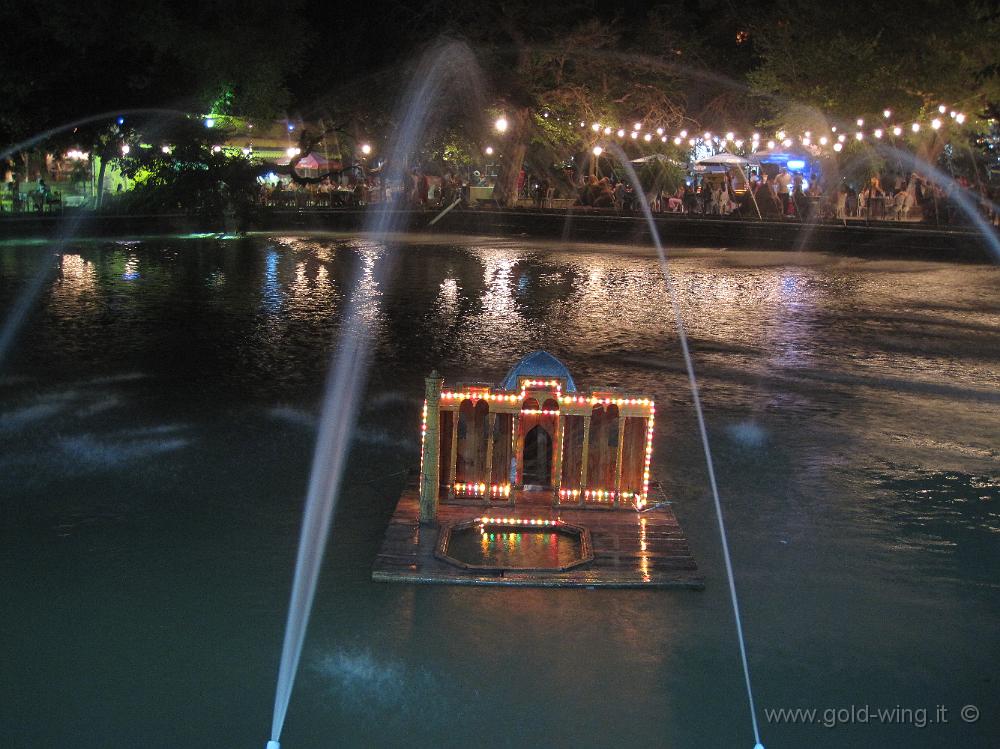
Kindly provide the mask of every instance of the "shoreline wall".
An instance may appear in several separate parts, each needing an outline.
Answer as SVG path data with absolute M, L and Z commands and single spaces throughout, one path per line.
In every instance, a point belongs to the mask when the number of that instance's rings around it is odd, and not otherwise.
M 791 251 L 822 251 L 861 257 L 915 259 L 981 263 L 993 263 L 986 238 L 968 227 L 944 228 L 916 226 L 786 222 L 698 218 L 669 214 L 656 217 L 660 237 L 666 247 L 707 247 Z M 432 226 L 428 225 L 438 212 L 404 210 L 401 224 L 410 232 L 447 233 L 619 244 L 652 244 L 646 221 L 641 216 L 619 216 L 578 212 L 498 210 L 453 210 Z M 180 215 L 107 215 L 88 213 L 0 218 L 0 240 L 53 238 L 63 236 L 92 237 L 118 237 L 178 234 L 234 232 L 232 222 Z M 271 232 L 318 231 L 360 231 L 364 223 L 365 210 L 268 210 L 255 216 L 246 230 Z

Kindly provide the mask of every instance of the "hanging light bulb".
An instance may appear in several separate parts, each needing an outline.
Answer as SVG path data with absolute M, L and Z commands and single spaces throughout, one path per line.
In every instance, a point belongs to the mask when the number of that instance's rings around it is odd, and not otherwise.
M 591 129 L 595 132 L 599 132 L 601 128 L 600 124 L 596 122 L 592 124 Z
M 612 132 L 612 128 L 608 126 L 606 126 L 603 131 L 606 136 L 611 134 Z
M 858 127 L 862 127 L 864 125 L 864 121 L 863 118 L 858 118 L 856 122 L 857 122 Z
M 938 130 L 941 127 L 942 123 L 940 119 L 936 118 L 934 118 L 931 122 L 931 126 L 934 130 Z
M 883 135 L 883 133 L 882 129 L 876 129 L 873 134 L 876 139 L 881 139 Z
M 642 123 L 640 122 L 636 122 L 633 127 L 635 131 L 639 131 L 642 127 Z
M 644 136 L 644 139 L 646 142 L 650 142 L 652 138 L 652 134 L 647 132 Z
M 920 124 L 916 122 L 914 122 L 911 126 L 911 130 L 915 133 L 920 131 Z
M 599 145 L 595 145 L 593 148 L 593 153 L 595 157 L 599 157 L 603 151 L 603 148 Z
M 658 127 L 656 130 L 656 134 L 660 136 L 662 136 L 664 132 L 664 130 L 662 127 Z
M 846 141 L 846 137 L 843 133 L 838 136 L 838 142 L 842 143 Z
M 687 129 L 683 129 L 679 132 L 679 136 L 682 138 L 686 138 L 688 134 Z
M 883 109 L 883 114 L 884 118 L 888 119 L 891 115 L 892 114 L 891 110 L 887 109 L 885 109 L 884 111 Z
M 775 141 L 771 140 L 767 141 L 767 146 L 768 150 L 773 150 L 775 147 Z
M 631 134 L 631 138 L 633 139 L 637 139 L 638 137 L 638 131 L 634 130 L 633 130 Z
M 680 145 L 682 141 L 682 138 L 678 136 L 673 139 L 674 144 L 676 145 Z
M 939 113 L 944 114 L 947 110 L 947 109 L 946 105 L 942 104 L 938 106 L 938 109 Z
M 957 113 L 955 118 L 958 123 L 960 124 L 964 123 L 966 117 L 964 113 Z
M 498 132 L 503 133 L 507 130 L 508 126 L 508 121 L 502 116 L 495 121 L 495 127 Z M 583 123 L 580 124 L 583 126 Z
M 725 138 L 726 141 L 730 141 L 734 140 L 734 133 L 731 131 L 726 133 Z
M 900 136 L 902 133 L 902 128 L 898 126 L 894 126 L 892 129 L 892 132 L 894 136 Z
M 861 141 L 864 137 L 864 133 L 860 131 L 858 131 L 855 135 L 856 140 Z
M 617 131 L 617 135 L 620 139 L 621 138 L 625 136 L 625 132 L 624 129 L 620 129 Z
M 828 142 L 828 140 L 825 136 L 821 136 L 819 139 L 819 144 L 822 146 L 826 146 Z
M 836 143 L 835 143 L 833 147 L 836 152 L 840 152 L 841 151 L 843 147 L 842 143 L 838 142 Z

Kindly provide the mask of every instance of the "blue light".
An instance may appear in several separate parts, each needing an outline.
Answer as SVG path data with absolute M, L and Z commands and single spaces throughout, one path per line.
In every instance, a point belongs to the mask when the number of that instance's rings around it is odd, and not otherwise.
M 215 120 L 212 118 L 206 118 L 204 122 L 206 128 L 213 128 L 215 125 Z
M 791 170 L 800 170 L 805 168 L 805 160 L 793 159 L 788 161 L 787 162 L 787 168 Z
M 294 124 L 290 123 L 287 126 L 288 131 L 293 131 L 295 127 Z
M 118 117 L 117 120 L 117 124 L 119 125 L 123 125 L 125 121 L 124 117 Z

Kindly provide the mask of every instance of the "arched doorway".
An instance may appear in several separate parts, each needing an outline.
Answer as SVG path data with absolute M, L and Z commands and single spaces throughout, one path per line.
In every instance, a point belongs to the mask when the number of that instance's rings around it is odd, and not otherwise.
M 551 484 L 553 449 L 552 437 L 539 425 L 531 429 L 525 436 L 522 456 L 523 474 L 523 485 L 550 488 Z

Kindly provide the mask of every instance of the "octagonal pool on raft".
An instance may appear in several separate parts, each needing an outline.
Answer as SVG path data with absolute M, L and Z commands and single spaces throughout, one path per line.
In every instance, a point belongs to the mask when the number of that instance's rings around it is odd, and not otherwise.
M 594 561 L 590 535 L 586 528 L 566 523 L 559 520 L 481 517 L 473 520 L 446 525 L 441 529 L 435 554 L 439 559 L 463 569 L 490 571 L 544 572 L 563 572 Z

